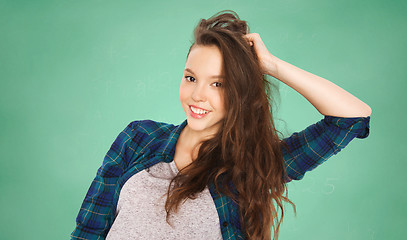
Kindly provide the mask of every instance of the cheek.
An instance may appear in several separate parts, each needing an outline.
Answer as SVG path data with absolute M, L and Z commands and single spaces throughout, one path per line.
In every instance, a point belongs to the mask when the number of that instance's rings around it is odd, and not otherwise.
M 184 85 L 186 84 L 181 83 L 179 91 L 180 100 L 183 101 L 187 99 L 189 95 L 189 91 L 188 86 Z
M 222 94 L 219 98 L 219 106 L 223 114 L 225 115 L 226 113 L 224 98 L 224 97 Z
M 211 99 L 212 99 L 212 103 L 214 107 L 215 107 L 220 111 L 224 111 L 224 105 L 223 96 L 218 93 L 217 93 L 213 95 Z

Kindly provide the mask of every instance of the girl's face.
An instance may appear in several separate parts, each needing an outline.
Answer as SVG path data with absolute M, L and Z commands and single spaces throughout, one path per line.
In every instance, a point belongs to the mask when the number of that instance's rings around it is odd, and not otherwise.
M 190 129 L 207 134 L 212 134 L 216 133 L 225 115 L 222 81 L 224 80 L 222 75 L 223 61 L 220 50 L 215 46 L 205 46 L 195 45 L 191 50 L 187 59 L 183 77 L 180 86 L 180 101 L 187 117 L 187 122 Z

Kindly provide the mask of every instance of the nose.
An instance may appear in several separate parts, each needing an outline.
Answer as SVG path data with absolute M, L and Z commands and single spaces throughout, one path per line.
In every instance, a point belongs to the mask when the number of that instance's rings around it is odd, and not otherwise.
M 192 99 L 197 102 L 202 101 L 206 101 L 206 91 L 205 86 L 204 86 L 201 84 L 196 84 L 192 94 Z

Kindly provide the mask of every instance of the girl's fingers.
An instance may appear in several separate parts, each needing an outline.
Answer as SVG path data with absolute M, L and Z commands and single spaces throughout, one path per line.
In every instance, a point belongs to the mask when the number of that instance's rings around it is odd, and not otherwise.
M 249 42 L 250 46 L 253 46 L 255 41 L 258 40 L 259 36 L 259 34 L 257 33 L 249 33 L 245 35 L 244 34 L 244 38 Z
M 253 39 L 249 36 L 247 35 L 249 34 L 247 34 L 243 36 L 247 41 L 250 45 L 251 46 L 253 46 Z

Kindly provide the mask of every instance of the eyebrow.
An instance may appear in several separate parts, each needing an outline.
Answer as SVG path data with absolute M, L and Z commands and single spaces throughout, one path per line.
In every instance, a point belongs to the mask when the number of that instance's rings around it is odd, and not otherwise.
M 225 78 L 224 77 L 223 75 L 215 75 L 210 77 L 211 78 L 219 78 L 217 79 L 221 78 Z M 185 71 L 189 72 L 195 75 L 196 75 L 191 69 L 187 68 L 186 67 Z

